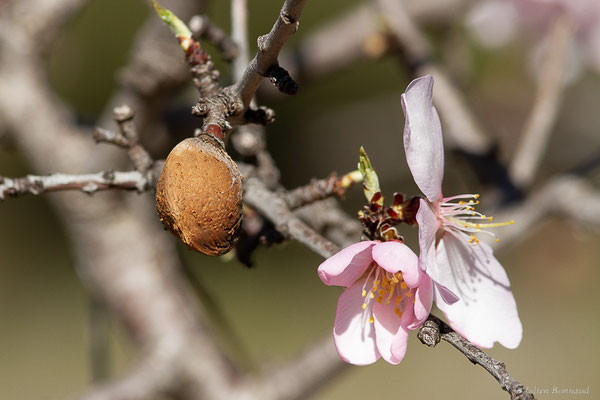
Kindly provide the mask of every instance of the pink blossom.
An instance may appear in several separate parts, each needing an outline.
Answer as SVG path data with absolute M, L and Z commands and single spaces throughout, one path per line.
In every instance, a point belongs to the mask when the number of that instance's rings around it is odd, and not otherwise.
M 358 365 L 365 365 L 373 363 L 382 357 L 391 364 L 399 364 L 405 355 L 409 331 L 421 325 L 429 315 L 433 298 L 433 289 L 431 279 L 418 267 L 418 256 L 403 243 L 396 241 L 381 242 L 373 241 L 363 241 L 347 247 L 323 262 L 318 269 L 319 278 L 327 285 L 341 286 L 346 288 L 339 298 L 335 319 L 333 333 L 335 345 L 339 354 L 346 362 Z
M 483 223 L 493 220 L 473 210 L 478 195 L 468 194 L 449 197 L 443 197 L 441 188 L 444 164 L 442 133 L 439 117 L 432 103 L 433 77 L 425 76 L 411 82 L 402 96 L 402 105 L 405 116 L 404 145 L 408 164 L 415 181 L 427 199 L 420 199 L 420 206 L 416 217 L 419 228 L 420 265 L 433 280 L 436 304 L 445 314 L 451 326 L 469 340 L 482 347 L 492 347 L 496 340 L 507 348 L 517 348 L 522 336 L 522 328 L 508 278 L 503 268 L 493 255 L 492 250 L 487 244 L 479 241 L 474 235 L 483 229 L 507 224 Z

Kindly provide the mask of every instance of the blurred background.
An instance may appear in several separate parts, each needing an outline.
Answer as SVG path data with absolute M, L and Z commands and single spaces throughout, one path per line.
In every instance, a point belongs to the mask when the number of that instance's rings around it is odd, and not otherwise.
M 0 397 L 4 399 L 61 399 L 81 393 L 91 384 L 89 353 L 90 299 L 77 276 L 61 222 L 50 207 L 47 194 L 0 202 Z M 562 218 L 548 217 L 516 242 L 503 247 L 496 254 L 510 276 L 524 329 L 523 341 L 516 351 L 497 346 L 488 353 L 507 364 L 509 372 L 532 390 L 551 391 L 539 398 L 599 398 L 598 374 L 600 311 L 600 233 Z M 364 145 L 379 175 L 385 196 L 397 191 L 411 196 L 418 193 L 406 165 L 401 136 L 403 121 L 399 98 L 412 76 L 394 56 L 364 58 L 331 74 L 302 82 L 297 96 L 283 98 L 265 90 L 261 102 L 277 111 L 277 122 L 267 127 L 268 146 L 282 173 L 282 182 L 288 189 L 308 182 L 312 177 L 325 177 L 334 171 L 344 173 L 356 168 L 359 147 Z M 323 285 L 315 272 L 322 259 L 295 242 L 257 250 L 250 270 L 234 260 L 208 257 L 181 247 L 182 258 L 210 294 L 232 328 L 237 342 L 228 346 L 249 368 L 293 355 L 314 340 L 330 333 L 340 289 Z M 531 23 L 513 37 L 489 47 L 477 34 L 473 8 L 465 7 L 441 20 L 431 20 L 425 27 L 439 63 L 445 66 L 490 136 L 496 140 L 500 161 L 510 161 L 534 98 L 536 69 L 533 53 L 544 28 Z M 144 1 L 92 0 L 72 21 L 51 52 L 48 74 L 58 96 L 75 110 L 82 124 L 94 124 L 116 85 L 119 68 L 125 64 L 134 34 L 151 12 Z M 351 368 L 311 397 L 318 400 L 373 397 L 508 399 L 493 378 L 444 342 L 433 350 L 422 345 L 413 333 L 405 360 L 396 367 L 381 361 L 372 366 Z M 540 187 L 554 175 L 569 171 L 598 154 L 600 147 L 600 79 L 593 67 L 583 61 L 566 88 L 556 125 L 531 190 Z M 480 211 L 486 213 L 486 186 L 477 180 L 477 174 L 461 155 L 447 150 L 444 193 L 483 193 Z M 292 50 L 306 35 L 360 3 L 356 1 L 308 1 L 301 19 L 301 29 L 285 47 Z M 250 0 L 249 25 L 252 50 L 258 35 L 268 32 L 281 7 L 281 0 Z M 196 96 L 191 83 L 166 112 L 181 136 L 191 136 L 197 122 L 188 115 Z M 133 351 L 125 333 L 112 321 L 109 356 L 112 376 L 120 376 L 132 361 Z M 0 176 L 19 177 L 31 172 L 22 155 L 8 146 L 0 146 Z M 213 1 L 208 12 L 213 21 L 229 32 L 229 2 Z M 353 216 L 363 205 L 361 189 L 354 188 L 342 200 L 344 209 Z M 224 82 L 230 82 L 230 67 L 212 52 Z M 552 394 L 552 389 L 590 389 L 587 395 Z M 400 227 L 407 241 L 416 251 L 415 229 Z M 598 167 L 586 175 L 597 186 L 600 182 Z M 90 196 L 90 203 L 103 194 Z M 502 240 L 502 227 L 495 231 Z

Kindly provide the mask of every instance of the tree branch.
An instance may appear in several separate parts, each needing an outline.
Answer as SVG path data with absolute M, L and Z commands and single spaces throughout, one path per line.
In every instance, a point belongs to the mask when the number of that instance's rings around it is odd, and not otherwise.
M 267 189 L 262 181 L 253 177 L 248 177 L 244 183 L 244 201 L 272 222 L 278 230 L 286 236 L 290 237 L 305 245 L 316 253 L 325 258 L 327 258 L 336 253 L 339 249 L 336 245 L 324 238 L 308 226 L 291 212 L 283 199 Z
M 510 176 L 516 185 L 523 188 L 530 185 L 544 153 L 557 118 L 565 86 L 565 70 L 569 43 L 573 35 L 573 22 L 566 13 L 562 13 L 556 20 L 549 34 L 549 41 L 544 59 L 541 65 L 542 70 L 537 80 L 537 90 L 533 107 L 525 124 L 521 138 L 509 167 Z
M 434 347 L 441 339 L 449 343 L 462 353 L 473 363 L 481 366 L 487 371 L 500 383 L 502 390 L 507 391 L 510 395 L 512 400 L 535 400 L 534 395 L 526 389 L 524 385 L 520 383 L 509 374 L 504 363 L 494 359 L 453 330 L 444 321 L 431 314 L 419 330 L 418 337 L 422 343 L 430 347 Z
M 91 194 L 101 191 L 113 189 L 128 190 L 135 190 L 141 193 L 153 188 L 158 177 L 151 173 L 145 174 L 138 171 L 129 171 L 125 172 L 105 170 L 100 172 L 92 174 L 72 174 L 74 175 L 56 173 L 44 176 L 31 175 L 21 178 L 6 178 L 0 177 L 0 200 L 7 198 L 15 198 L 27 194 L 39 195 L 44 193 L 58 191 L 74 190 L 83 192 L 87 194 Z

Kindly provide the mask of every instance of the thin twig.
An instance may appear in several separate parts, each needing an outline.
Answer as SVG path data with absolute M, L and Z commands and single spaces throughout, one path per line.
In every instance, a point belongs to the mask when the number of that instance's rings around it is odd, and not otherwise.
M 533 394 L 527 390 L 525 386 L 519 382 L 509 374 L 504 363 L 494 359 L 453 330 L 445 322 L 431 314 L 424 324 L 419 330 L 418 335 L 420 341 L 430 347 L 434 347 L 441 339 L 449 343 L 462 353 L 473 363 L 481 366 L 493 376 L 500 384 L 502 389 L 510 394 L 512 400 L 534 400 L 535 398 Z
M 250 63 L 241 80 L 235 84 L 232 90 L 235 95 L 240 97 L 244 110 L 248 107 L 258 87 L 268 73 L 270 69 L 278 64 L 277 58 L 284 43 L 297 31 L 299 24 L 299 19 L 306 0 L 286 0 L 282 8 L 279 16 L 273 27 L 269 33 L 258 38 L 258 51 L 255 57 Z
M 27 194 L 39 195 L 48 192 L 72 190 L 81 191 L 88 194 L 111 189 L 130 190 L 135 190 L 139 192 L 143 192 L 151 189 L 156 182 L 152 174 L 144 174 L 138 171 L 129 171 L 125 172 L 108 170 L 105 170 L 97 173 L 87 174 L 65 174 L 57 173 L 44 176 L 30 175 L 20 178 L 6 178 L 0 177 L 0 200 L 7 198 L 15 198 Z
M 324 238 L 303 222 L 290 211 L 284 200 L 274 193 L 268 190 L 262 181 L 253 177 L 249 177 L 244 183 L 244 198 L 245 202 L 275 224 L 275 227 L 283 234 L 292 238 L 305 245 L 316 253 L 325 258 L 327 258 L 336 253 L 339 249 L 336 245 Z
M 286 192 L 282 193 L 281 197 L 286 203 L 289 209 L 293 210 L 318 201 L 326 199 L 333 196 L 339 197 L 343 195 L 350 186 L 359 181 L 363 181 L 359 171 L 356 171 L 345 175 L 339 178 L 335 173 L 324 179 L 314 179 L 308 184 Z
M 537 82 L 537 90 L 533 107 L 525 124 L 521 138 L 509 167 L 510 176 L 515 184 L 522 188 L 530 185 L 544 153 L 557 118 L 564 91 L 565 78 L 564 74 L 567 60 L 568 46 L 573 34 L 573 22 L 565 12 L 556 19 L 549 34 L 549 42 L 546 48 L 545 58 L 541 64 L 542 71 Z

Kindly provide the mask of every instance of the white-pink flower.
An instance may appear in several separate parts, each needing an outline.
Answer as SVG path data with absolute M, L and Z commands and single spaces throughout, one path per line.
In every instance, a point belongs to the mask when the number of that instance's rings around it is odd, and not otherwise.
M 373 363 L 381 357 L 391 364 L 399 364 L 405 355 L 409 331 L 421 325 L 430 313 L 433 296 L 431 279 L 419 268 L 417 255 L 401 242 L 393 241 L 384 242 L 364 241 L 351 245 L 324 261 L 318 268 L 319 277 L 327 285 L 341 286 L 346 288 L 339 298 L 335 319 L 333 333 L 335 345 L 340 356 L 347 362 L 357 365 L 365 365 Z
M 416 217 L 419 228 L 420 265 L 434 282 L 434 297 L 436 304 L 445 314 L 451 327 L 480 347 L 492 347 L 496 340 L 507 348 L 517 348 L 522 336 L 522 328 L 508 278 L 503 268 L 493 255 L 492 250 L 486 243 L 480 242 L 473 234 L 479 232 L 484 228 L 505 225 L 488 223 L 492 219 L 475 211 L 473 207 L 479 195 L 468 194 L 443 198 L 442 187 L 444 160 L 441 124 L 432 102 L 433 78 L 426 75 L 411 82 L 402 96 L 402 105 L 405 116 L 404 145 L 408 164 L 415 181 L 427 199 L 420 199 L 420 206 Z

